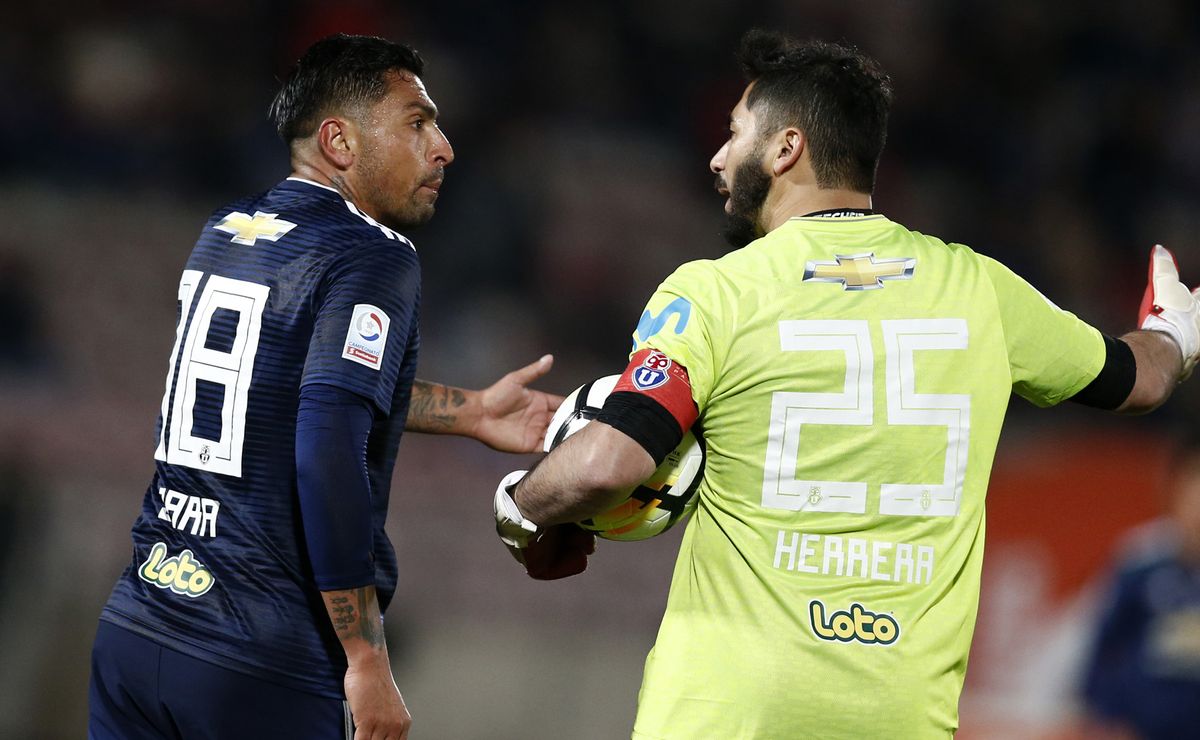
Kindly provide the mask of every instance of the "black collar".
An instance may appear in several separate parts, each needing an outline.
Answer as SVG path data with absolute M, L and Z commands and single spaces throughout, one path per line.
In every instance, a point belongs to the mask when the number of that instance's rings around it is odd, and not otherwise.
M 812 212 L 801 216 L 803 218 L 815 217 L 822 218 L 839 218 L 858 217 L 874 215 L 876 212 L 872 209 L 837 208 Z

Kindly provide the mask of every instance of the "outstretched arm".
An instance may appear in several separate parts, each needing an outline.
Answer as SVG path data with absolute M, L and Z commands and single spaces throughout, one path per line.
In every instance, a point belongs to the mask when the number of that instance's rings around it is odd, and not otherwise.
M 540 450 L 546 427 L 563 397 L 530 389 L 528 385 L 547 373 L 552 368 L 553 356 L 545 355 L 536 362 L 507 374 L 484 390 L 470 390 L 419 380 L 414 381 L 406 428 L 410 431 L 439 434 L 451 434 L 472 437 L 499 451 L 518 453 L 532 453 Z

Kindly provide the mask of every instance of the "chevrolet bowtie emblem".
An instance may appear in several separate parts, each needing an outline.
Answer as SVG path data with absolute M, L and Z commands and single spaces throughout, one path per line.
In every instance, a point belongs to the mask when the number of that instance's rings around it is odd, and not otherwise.
M 840 282 L 845 290 L 868 290 L 882 288 L 884 280 L 907 280 L 912 278 L 916 262 L 916 258 L 898 258 L 876 259 L 872 252 L 853 255 L 835 255 L 835 261 L 807 261 L 803 281 Z
M 277 215 L 258 211 L 252 217 L 245 213 L 239 212 L 230 213 L 213 228 L 233 235 L 231 241 L 238 244 L 253 246 L 258 238 L 274 242 L 289 232 L 296 224 L 283 220 L 277 219 Z

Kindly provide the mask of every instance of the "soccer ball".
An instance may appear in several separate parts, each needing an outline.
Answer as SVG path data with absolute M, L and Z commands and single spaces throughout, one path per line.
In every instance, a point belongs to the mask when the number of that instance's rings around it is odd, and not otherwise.
M 689 430 L 675 449 L 671 451 L 652 475 L 632 492 L 629 498 L 608 511 L 578 523 L 583 528 L 605 539 L 623 541 L 644 540 L 662 533 L 690 514 L 695 507 L 695 495 L 703 476 L 706 452 L 701 441 Z M 548 452 L 595 419 L 621 376 L 609 375 L 586 384 L 572 392 L 558 408 L 550 423 L 545 437 L 544 450 Z

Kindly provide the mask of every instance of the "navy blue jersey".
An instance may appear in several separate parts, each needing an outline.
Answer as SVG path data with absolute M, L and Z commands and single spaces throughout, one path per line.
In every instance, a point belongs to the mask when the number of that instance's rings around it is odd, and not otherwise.
M 1182 560 L 1170 539 L 1163 550 L 1143 555 L 1121 569 L 1112 585 L 1085 675 L 1084 696 L 1094 714 L 1129 726 L 1145 739 L 1194 737 L 1200 724 L 1200 565 Z
M 340 696 L 346 664 L 307 559 L 297 491 L 295 436 L 299 392 L 306 384 L 329 384 L 371 400 L 376 408 L 366 459 L 372 499 L 373 553 L 379 602 L 385 609 L 395 590 L 398 568 L 384 530 L 391 476 L 411 393 L 418 348 L 419 262 L 411 242 L 361 213 L 334 190 L 291 177 L 264 194 L 238 201 L 212 214 L 187 263 L 179 286 L 178 323 L 158 425 L 155 474 L 132 532 L 134 555 L 104 610 L 102 618 L 195 657 L 323 695 Z

